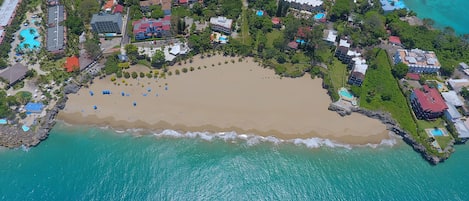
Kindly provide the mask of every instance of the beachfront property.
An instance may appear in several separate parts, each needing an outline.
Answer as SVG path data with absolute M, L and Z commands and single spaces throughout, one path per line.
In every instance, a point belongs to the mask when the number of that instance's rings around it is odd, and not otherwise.
M 458 93 L 460 92 L 463 87 L 469 87 L 469 80 L 467 79 L 451 79 L 451 78 L 446 81 L 446 82 L 451 88 L 452 89 Z
M 365 78 L 366 73 L 368 66 L 366 63 L 366 60 L 360 57 L 354 57 L 356 58 L 352 58 L 351 64 L 352 68 L 351 73 L 349 77 L 348 83 L 352 85 L 362 86 L 361 85 Z
M 461 115 L 456 106 L 450 103 L 451 102 L 446 102 L 448 109 L 444 111 L 444 116 L 447 120 L 453 124 L 455 128 L 459 138 L 465 139 L 469 139 L 469 120 L 467 120 Z
M 323 40 L 327 42 L 328 44 L 332 45 L 336 45 L 337 38 L 338 36 L 338 32 L 335 30 L 331 30 L 325 29 L 327 30 L 324 30 L 323 36 Z
M 448 108 L 444 113 L 444 117 L 450 121 L 451 122 L 455 122 L 455 121 L 460 119 L 462 116 L 459 112 L 455 106 L 448 102 L 445 102 Z
M 213 32 L 210 36 L 210 38 L 213 43 L 224 44 L 228 43 L 229 41 L 229 37 L 225 35 L 221 34 L 217 32 Z
M 215 31 L 227 34 L 227 35 L 231 35 L 231 32 L 233 20 L 222 16 L 217 16 L 219 17 L 211 17 L 210 20 L 211 29 L 214 31 Z
M 401 62 L 405 64 L 409 67 L 408 71 L 415 73 L 434 73 L 438 72 L 441 67 L 441 65 L 434 51 L 426 51 L 418 49 L 413 49 L 409 50 L 403 49 L 398 49 L 394 56 L 394 64 L 402 63 Z
M 355 49 L 351 48 L 351 44 L 352 44 L 351 40 L 347 38 L 342 38 L 344 39 L 340 39 L 338 47 L 337 47 L 334 55 L 341 61 L 345 64 L 349 64 L 352 60 L 352 58 L 361 56 L 361 53 L 359 49 Z
M 98 14 L 93 14 L 92 18 L 90 23 L 93 31 L 99 34 L 121 34 L 123 24 L 122 19 L 122 17 L 120 13 L 112 14 L 104 14 L 100 13 Z
M 132 23 L 133 29 L 133 33 L 135 37 L 136 40 L 143 40 L 149 38 L 155 37 L 160 38 L 168 36 L 172 35 L 171 34 L 171 16 L 165 16 L 164 18 L 156 19 L 149 18 L 144 18 L 139 20 Z
M 466 63 L 462 62 L 460 63 L 459 64 L 459 70 L 463 72 L 465 74 L 469 76 L 469 67 Z
M 62 24 L 65 19 L 65 14 L 64 7 L 63 5 L 55 4 L 55 6 L 48 7 L 47 24 L 46 43 L 46 47 L 47 51 L 55 54 L 62 53 L 64 52 L 65 48 L 65 28 Z
M 417 89 L 413 90 L 410 97 L 412 108 L 417 118 L 422 119 L 434 119 L 439 117 L 443 115 L 445 111 L 448 107 L 445 102 L 438 90 L 434 88 L 431 88 L 427 85 L 423 85 L 423 89 Z
M 390 12 L 394 10 L 405 9 L 406 7 L 403 1 L 404 0 L 380 0 L 380 1 L 382 8 L 385 13 Z
M 324 0 L 285 0 L 285 1 L 290 3 L 290 7 L 301 11 L 306 11 L 310 12 L 317 11 L 322 9 L 323 1 Z
M 171 15 L 171 8 L 172 0 L 145 0 L 139 2 L 140 8 L 140 10 L 144 13 L 150 12 L 151 10 L 150 6 L 151 7 L 153 5 L 161 5 L 164 13 L 164 15 Z
M 457 107 L 461 107 L 464 106 L 464 102 L 460 96 L 454 91 L 451 90 L 451 91 L 446 92 L 442 92 L 441 94 L 443 98 L 446 102 L 451 104 Z
M 8 84 L 8 86 L 12 86 L 19 81 L 20 81 L 25 78 L 28 68 L 22 64 L 20 63 L 15 63 L 13 66 L 9 67 L 6 69 L 1 73 L 0 74 L 0 78 L 7 82 Z
M 6 33 L 5 32 L 5 27 L 9 26 L 13 20 L 16 14 L 16 10 L 19 5 L 21 2 L 21 0 L 5 0 L 1 6 L 0 9 L 0 44 L 2 43 Z

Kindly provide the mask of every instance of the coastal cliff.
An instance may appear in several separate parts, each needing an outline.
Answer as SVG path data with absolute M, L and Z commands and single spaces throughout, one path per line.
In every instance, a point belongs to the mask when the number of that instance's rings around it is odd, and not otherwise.
M 399 126 L 397 122 L 393 119 L 389 113 L 380 111 L 373 111 L 362 108 L 357 107 L 347 108 L 342 107 L 336 103 L 331 103 L 328 109 L 336 112 L 340 115 L 343 116 L 349 115 L 353 112 L 359 113 L 368 117 L 379 120 L 384 124 L 385 124 L 387 129 L 398 135 L 402 137 L 404 142 L 412 147 L 416 152 L 420 153 L 423 158 L 431 164 L 435 165 L 446 160 L 454 150 L 453 148 L 453 144 L 448 145 L 443 152 L 442 156 L 438 156 L 434 155 L 428 151 L 426 147 L 413 138 L 413 136 Z

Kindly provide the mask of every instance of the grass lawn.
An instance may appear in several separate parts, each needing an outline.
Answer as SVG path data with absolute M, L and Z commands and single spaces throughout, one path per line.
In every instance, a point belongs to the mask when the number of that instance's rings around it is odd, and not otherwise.
M 332 82 L 332 84 L 336 92 L 339 88 L 346 86 L 347 84 L 347 66 L 340 61 L 335 57 L 333 59 L 333 64 L 328 66 L 330 78 Z
M 436 136 L 435 138 L 439 145 L 440 145 L 441 149 L 445 149 L 453 138 L 450 136 Z
M 374 110 L 380 110 L 390 112 L 392 116 L 400 125 L 404 129 L 411 133 L 414 137 L 418 137 L 417 126 L 412 116 L 411 110 L 404 95 L 401 91 L 396 80 L 391 73 L 391 67 L 388 56 L 384 50 L 376 49 L 374 51 L 376 56 L 372 65 L 368 68 L 365 79 L 362 85 L 360 94 L 360 106 L 367 109 Z
M 241 35 L 239 37 L 239 41 L 243 42 L 246 45 L 251 45 L 251 39 L 249 35 L 249 26 L 247 16 L 247 12 L 246 8 L 243 8 L 242 13 L 242 17 L 241 22 L 242 20 L 241 31 Z
M 438 127 L 445 127 L 444 123 L 445 123 L 443 119 L 439 118 L 437 119 L 432 121 L 422 120 L 417 120 L 417 124 L 420 129 L 424 129 Z
M 266 34 L 267 40 L 266 47 L 271 48 L 273 48 L 273 41 L 276 39 L 280 37 L 283 37 L 283 32 L 279 30 L 275 29 L 271 32 Z

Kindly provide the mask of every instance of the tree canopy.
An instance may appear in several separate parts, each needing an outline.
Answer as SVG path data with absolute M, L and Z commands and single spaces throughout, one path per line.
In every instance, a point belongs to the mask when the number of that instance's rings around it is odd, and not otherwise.
M 163 63 L 165 62 L 165 57 L 164 52 L 160 50 L 156 50 L 153 56 L 152 55 L 151 64 L 154 67 L 161 68 Z

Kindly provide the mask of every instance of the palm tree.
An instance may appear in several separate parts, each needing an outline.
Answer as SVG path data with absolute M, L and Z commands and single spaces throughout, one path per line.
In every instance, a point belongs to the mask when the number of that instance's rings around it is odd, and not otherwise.
M 20 41 L 23 41 L 25 38 L 21 35 L 18 36 Z
M 36 30 L 31 28 L 30 27 L 29 31 L 31 35 L 34 35 L 36 32 Z

